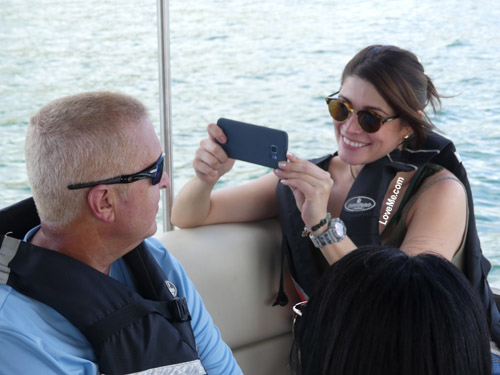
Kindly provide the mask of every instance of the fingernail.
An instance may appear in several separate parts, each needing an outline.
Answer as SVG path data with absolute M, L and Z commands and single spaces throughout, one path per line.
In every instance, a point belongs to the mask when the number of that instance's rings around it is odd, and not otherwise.
M 286 155 L 288 156 L 286 157 L 294 157 L 295 156 L 292 152 L 288 151 Z
M 283 161 L 282 161 L 278 163 L 278 166 L 281 168 L 285 168 L 287 163 Z

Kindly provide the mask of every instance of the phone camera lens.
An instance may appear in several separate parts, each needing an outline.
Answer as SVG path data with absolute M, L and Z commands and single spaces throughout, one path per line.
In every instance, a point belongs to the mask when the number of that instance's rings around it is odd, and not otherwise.
M 278 146 L 277 146 L 273 144 L 270 147 L 270 158 L 273 160 L 277 160 L 278 156 L 277 157 L 278 150 Z

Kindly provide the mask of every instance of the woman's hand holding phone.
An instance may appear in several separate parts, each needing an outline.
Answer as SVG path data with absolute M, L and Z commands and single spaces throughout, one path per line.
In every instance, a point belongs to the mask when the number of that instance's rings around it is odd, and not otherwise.
M 226 173 L 233 167 L 235 160 L 229 158 L 220 144 L 225 144 L 227 139 L 222 129 L 217 125 L 211 122 L 207 127 L 208 137 L 202 140 L 198 149 L 197 149 L 193 163 L 193 167 L 198 178 L 203 181 L 210 184 L 214 184 Z
M 274 170 L 275 175 L 279 178 L 281 183 L 289 187 L 293 192 L 297 206 L 300 212 L 305 225 L 309 228 L 319 223 L 326 215 L 330 193 L 333 185 L 333 181 L 329 173 L 312 163 L 296 156 L 292 153 L 288 152 L 287 157 L 289 161 L 279 163 L 280 169 Z

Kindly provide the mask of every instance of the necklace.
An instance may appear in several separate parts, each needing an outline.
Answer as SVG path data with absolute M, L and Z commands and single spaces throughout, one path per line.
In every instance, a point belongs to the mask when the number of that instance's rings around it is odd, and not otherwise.
M 354 175 L 352 167 L 352 165 L 349 165 L 350 169 L 351 177 L 352 175 L 353 180 L 357 179 L 356 178 Z

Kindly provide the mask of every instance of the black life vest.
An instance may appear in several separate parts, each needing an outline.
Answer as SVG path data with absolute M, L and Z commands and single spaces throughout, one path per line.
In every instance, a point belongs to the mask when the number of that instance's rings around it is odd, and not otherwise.
M 500 345 L 500 314 L 487 280 L 487 275 L 491 267 L 489 261 L 483 256 L 476 226 L 472 194 L 465 169 L 456 152 L 455 145 L 449 140 L 433 132 L 428 134 L 424 146 L 418 149 L 410 147 L 403 150 L 396 150 L 372 163 L 365 165 L 357 177 L 346 198 L 340 216 L 346 225 L 348 237 L 358 246 L 382 244 L 379 231 L 380 210 L 389 185 L 398 171 L 408 171 L 415 170 L 428 163 L 438 164 L 449 170 L 462 182 L 466 189 L 469 209 L 468 233 L 465 243 L 464 266 L 463 272 L 473 286 L 478 292 L 487 311 L 491 325 L 492 339 Z M 301 236 L 304 225 L 292 192 L 287 186 L 277 183 L 277 196 L 281 226 L 283 235 L 282 244 L 282 259 L 287 258 L 291 273 L 298 291 L 305 299 L 310 294 L 323 273 L 328 267 L 328 263 L 308 238 Z M 311 161 L 327 171 L 331 158 L 336 155 L 328 155 Z M 281 289 L 275 304 L 285 305 L 288 300 Z
M 81 331 L 93 348 L 101 373 L 109 375 L 147 372 L 149 374 L 206 374 L 198 355 L 186 300 L 175 295 L 175 286 L 167 280 L 162 270 L 143 242 L 123 258 L 135 280 L 138 293 L 118 281 L 75 259 L 55 251 L 42 248 L 9 236 L 0 235 L 0 283 L 9 285 L 21 293 L 42 302 L 55 309 Z M 33 202 L 28 200 L 27 206 Z

